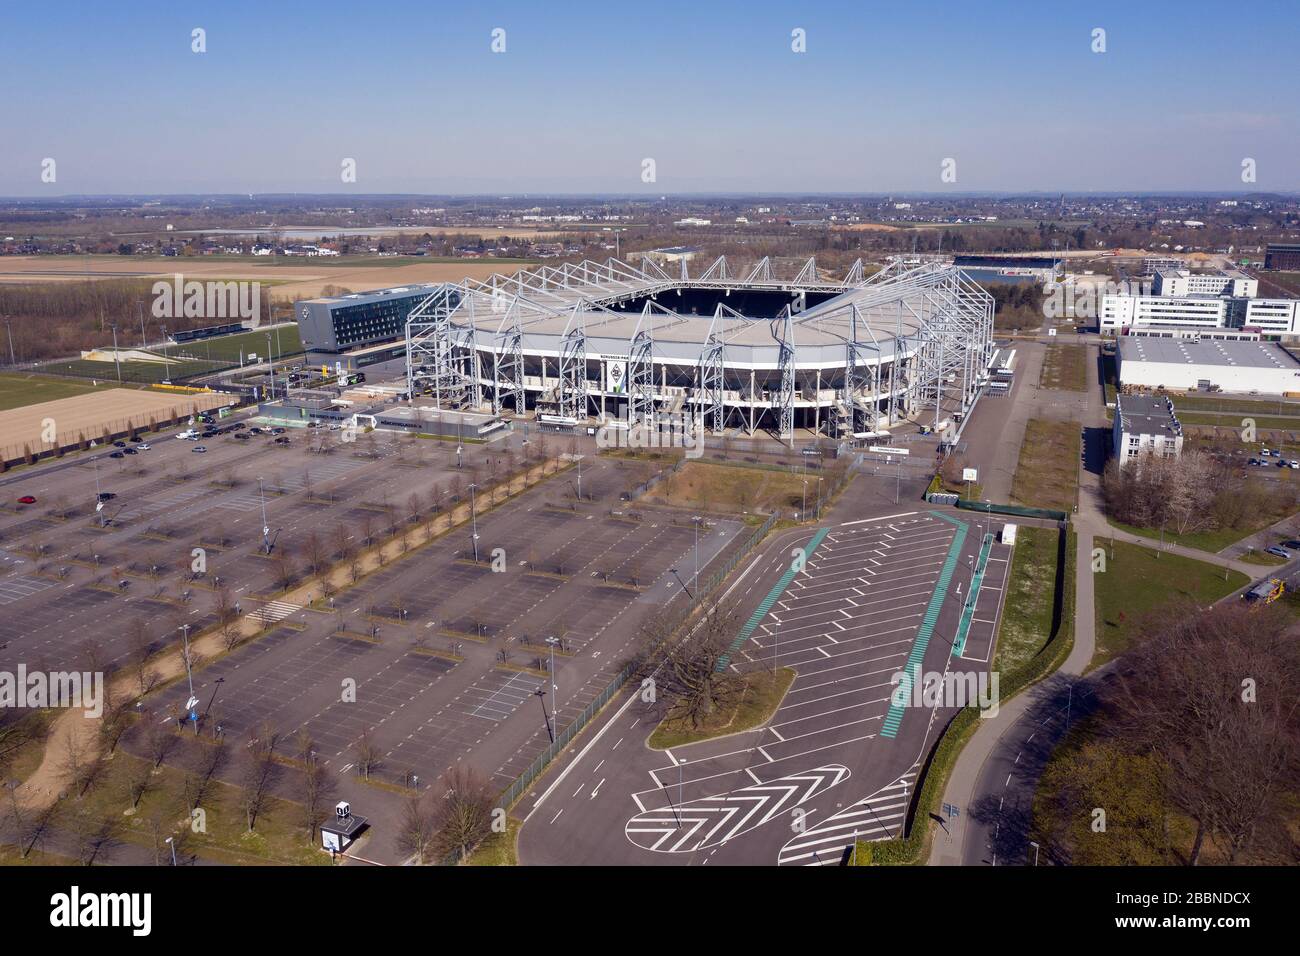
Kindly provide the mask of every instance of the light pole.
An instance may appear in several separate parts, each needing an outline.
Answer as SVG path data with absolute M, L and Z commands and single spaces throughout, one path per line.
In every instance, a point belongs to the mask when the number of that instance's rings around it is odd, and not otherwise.
M 95 469 L 96 501 L 96 511 L 99 516 L 101 529 L 105 526 L 105 520 L 103 512 L 104 502 L 101 496 L 102 495 L 99 477 L 98 460 L 98 456 L 91 459 Z
M 694 516 L 692 520 L 694 531 L 694 569 L 692 583 L 693 587 L 698 591 L 699 553 L 699 529 L 702 518 L 699 516 Z
M 680 807 L 683 803 L 683 772 L 682 768 L 687 761 L 681 758 L 678 758 L 679 778 L 679 793 L 678 806 Z M 680 817 L 678 817 L 678 825 L 680 829 Z
M 173 867 L 177 866 L 177 861 L 174 841 L 172 837 L 167 837 L 165 841 L 169 846 L 171 851 L 172 865 Z
M 120 358 L 118 353 L 116 333 L 117 331 L 117 324 L 115 322 L 110 325 L 112 332 L 114 355 L 114 359 L 118 384 L 121 385 L 122 381 L 120 365 Z
M 556 682 L 555 667 L 555 648 L 559 642 L 557 637 L 553 636 L 546 637 L 546 642 L 550 647 L 550 663 L 549 670 L 551 678 L 551 684 L 553 701 L 558 701 L 558 687 Z
M 259 494 L 261 505 L 263 544 L 266 554 L 269 555 L 271 551 L 270 536 L 270 531 L 267 519 L 265 498 L 263 487 L 263 479 L 259 475 L 258 480 Z
M 189 624 L 185 624 L 181 626 L 183 638 L 183 645 L 189 695 L 186 706 L 187 713 L 192 717 L 196 737 L 198 733 L 198 717 L 196 709 L 197 699 L 194 695 L 192 679 L 191 657 L 188 639 Z
M 275 396 L 275 378 L 274 357 L 272 353 L 271 335 L 268 331 L 266 334 L 267 346 L 267 357 L 270 374 L 270 383 L 271 399 L 274 400 Z
M 11 327 L 10 320 L 10 316 L 5 316 L 5 322 L 8 338 L 11 361 L 11 365 L 16 365 L 16 360 Z
M 475 563 L 479 562 L 478 537 L 476 523 L 476 484 L 472 483 L 468 486 L 471 493 L 472 538 L 474 558 Z
M 581 471 L 581 456 L 579 456 L 577 460 L 577 489 L 579 502 L 582 500 L 582 495 L 581 482 L 582 478 Z
M 550 716 L 547 711 L 544 698 L 546 692 L 543 686 L 539 686 L 533 693 L 537 696 L 542 707 L 549 739 L 553 745 L 555 742 L 555 735 L 553 731 Z
M 1034 866 L 1037 867 L 1038 865 L 1039 849 L 1039 843 L 1030 840 L 1030 845 L 1033 846 L 1035 851 L 1034 856 Z

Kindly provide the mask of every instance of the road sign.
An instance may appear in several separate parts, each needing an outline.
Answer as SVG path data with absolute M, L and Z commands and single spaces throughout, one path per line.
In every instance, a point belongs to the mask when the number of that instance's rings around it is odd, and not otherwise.
M 892 446 L 869 446 L 867 450 L 872 453 L 885 454 L 909 455 L 911 450 Z
M 963 468 L 963 481 L 973 482 L 978 480 L 978 473 L 976 468 Z

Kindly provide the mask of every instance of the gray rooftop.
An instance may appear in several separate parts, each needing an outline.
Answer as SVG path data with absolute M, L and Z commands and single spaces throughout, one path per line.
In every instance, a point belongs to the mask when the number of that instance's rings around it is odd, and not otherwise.
M 1172 438 L 1181 434 L 1181 427 L 1174 415 L 1172 402 L 1164 398 L 1147 395 L 1119 395 L 1118 400 L 1117 415 L 1121 420 L 1121 429 L 1125 434 L 1136 435 L 1161 435 Z
M 1124 336 L 1119 341 L 1120 362 L 1145 362 L 1165 364 L 1300 370 L 1300 362 L 1277 343 L 1257 341 L 1201 340 L 1138 337 Z

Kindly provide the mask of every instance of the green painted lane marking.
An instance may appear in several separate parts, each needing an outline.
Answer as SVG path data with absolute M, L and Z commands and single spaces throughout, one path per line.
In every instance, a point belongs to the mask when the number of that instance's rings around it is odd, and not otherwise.
M 920 677 L 924 656 L 938 619 L 969 528 L 965 523 L 941 512 L 930 512 L 935 516 L 954 525 L 956 530 L 940 574 L 898 685 L 893 695 L 894 700 L 882 724 L 881 736 L 892 739 L 897 737 L 904 713 L 910 700 L 915 683 Z
M 969 630 L 991 550 L 994 536 L 987 533 L 983 538 L 981 548 L 967 598 L 959 623 L 957 637 L 953 644 L 952 656 L 959 657 L 963 654 Z
M 716 670 L 721 672 L 729 665 L 732 657 L 751 635 L 798 573 L 792 566 L 784 574 L 756 609 L 727 650 L 720 658 Z M 805 563 L 810 558 L 813 552 L 829 532 L 829 529 L 818 529 L 804 550 Z

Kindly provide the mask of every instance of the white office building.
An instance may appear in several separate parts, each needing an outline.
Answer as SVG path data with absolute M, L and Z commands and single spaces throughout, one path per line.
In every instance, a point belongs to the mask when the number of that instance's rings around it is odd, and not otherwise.
M 1155 272 L 1152 293 L 1157 296 L 1178 297 L 1205 295 L 1209 296 L 1254 297 L 1258 291 L 1258 281 L 1236 271 L 1208 273 L 1193 273 L 1185 269 L 1166 269 Z
M 1228 325 L 1231 301 L 1224 298 L 1209 296 L 1174 297 L 1150 295 L 1103 295 L 1099 321 L 1102 333 L 1118 334 L 1133 327 L 1181 327 L 1222 328 Z
M 1183 442 L 1182 427 L 1175 416 L 1172 402 L 1166 398 L 1147 395 L 1121 395 L 1118 400 L 1113 429 L 1114 453 L 1121 468 L 1130 461 L 1146 455 L 1165 458 L 1174 458 L 1180 455 Z

